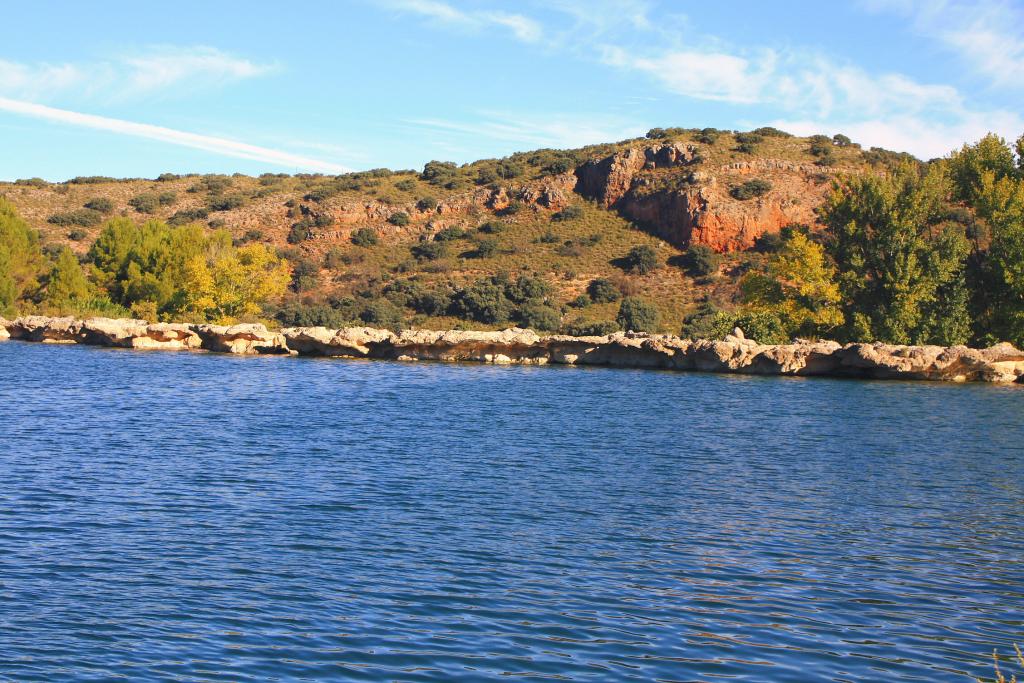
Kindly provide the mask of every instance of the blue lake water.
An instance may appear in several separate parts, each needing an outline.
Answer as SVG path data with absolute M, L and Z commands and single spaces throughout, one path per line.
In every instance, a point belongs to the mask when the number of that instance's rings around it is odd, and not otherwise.
M 478 680 L 661 681 L 961 681 L 990 672 L 989 653 L 1024 640 L 1024 388 L 744 377 L 602 369 L 502 367 L 223 356 L 6 343 L 0 353 L 0 681 Z

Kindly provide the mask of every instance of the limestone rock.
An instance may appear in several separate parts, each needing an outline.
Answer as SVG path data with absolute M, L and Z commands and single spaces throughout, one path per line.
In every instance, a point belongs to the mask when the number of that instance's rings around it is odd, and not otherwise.
M 284 337 L 281 333 L 271 332 L 262 324 L 245 323 L 228 326 L 223 326 L 204 324 L 190 326 L 191 330 L 201 338 L 203 350 L 239 354 L 286 354 L 290 352 Z
M 392 341 L 395 336 L 389 331 L 365 327 L 334 330 L 322 327 L 283 328 L 282 333 L 289 349 L 303 355 L 350 357 L 364 358 L 370 356 L 373 350 Z
M 7 329 L 12 323 L 4 318 L 0 316 L 0 341 L 4 341 L 10 339 L 10 334 Z
M 69 317 L 23 316 L 15 319 L 7 328 L 12 338 L 45 343 L 77 343 L 81 338 L 82 321 Z

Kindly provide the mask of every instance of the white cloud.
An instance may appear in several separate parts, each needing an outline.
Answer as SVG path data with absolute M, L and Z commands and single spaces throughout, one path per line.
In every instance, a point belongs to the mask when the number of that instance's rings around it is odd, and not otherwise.
M 140 53 L 123 55 L 109 60 L 90 62 L 54 64 L 44 63 L 22 63 L 0 60 L 0 95 L 31 100 L 45 100 L 60 96 L 101 96 L 105 99 L 120 99 L 159 92 L 166 94 L 174 88 L 186 88 L 190 92 L 207 87 L 216 86 L 264 75 L 276 69 L 275 65 L 260 64 L 205 46 L 179 47 L 153 47 Z
M 863 0 L 863 6 L 872 11 L 893 13 L 910 19 L 914 30 L 941 43 L 964 59 L 974 70 L 989 77 L 993 85 L 1018 89 L 1024 86 L 1024 7 L 1004 0 Z
M 223 138 L 192 133 L 159 126 L 87 114 L 4 97 L 0 97 L 0 110 L 47 121 L 99 130 L 187 147 L 226 156 L 267 163 L 282 167 L 330 173 L 344 173 L 352 170 L 342 165 Z
M 414 125 L 452 133 L 495 139 L 533 147 L 570 148 L 641 136 L 645 129 L 613 117 L 580 115 L 571 117 L 552 115 L 509 116 L 493 112 L 480 112 L 480 119 L 472 122 L 432 119 L 419 119 L 408 121 Z
M 440 0 L 388 0 L 387 4 L 397 10 L 417 14 L 433 20 L 452 25 L 459 25 L 470 30 L 479 30 L 494 26 L 499 26 L 509 29 L 517 39 L 526 42 L 536 42 L 542 37 L 543 29 L 538 22 L 524 15 L 497 11 L 479 11 L 463 10 Z

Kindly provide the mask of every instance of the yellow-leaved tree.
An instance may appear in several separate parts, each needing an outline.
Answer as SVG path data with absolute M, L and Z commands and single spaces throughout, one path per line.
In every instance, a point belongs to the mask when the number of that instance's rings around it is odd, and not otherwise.
M 244 318 L 258 315 L 264 302 L 280 297 L 285 293 L 291 278 L 291 269 L 287 262 L 281 259 L 268 247 L 262 244 L 252 244 L 236 249 L 228 248 L 214 251 L 207 255 L 197 255 L 186 261 L 184 290 L 186 298 L 186 311 L 196 317 L 223 324 L 229 324 Z
M 781 250 L 773 256 L 765 271 L 748 273 L 741 282 L 743 300 L 751 312 L 764 313 L 777 317 L 788 336 L 824 337 L 845 321 L 840 305 L 841 297 L 835 270 L 819 244 L 797 230 L 786 240 Z

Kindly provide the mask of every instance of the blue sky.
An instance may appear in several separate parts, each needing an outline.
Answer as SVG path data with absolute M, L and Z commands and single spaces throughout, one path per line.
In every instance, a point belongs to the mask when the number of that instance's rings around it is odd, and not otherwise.
M 339 172 L 377 167 L 418 168 L 431 158 L 463 162 L 541 147 L 570 147 L 637 136 L 654 126 L 749 128 L 772 124 L 800 134 L 844 132 L 857 141 L 933 158 L 990 130 L 1012 139 L 1024 132 L 1024 5 L 1006 0 L 910 0 L 678 2 L 587 0 L 488 2 L 481 0 L 397 0 L 294 3 L 243 1 L 154 3 L 39 0 L 5 7 L 6 35 L 0 50 L 0 179 L 39 176 L 56 181 L 77 175 L 154 176 L 162 172 Z

